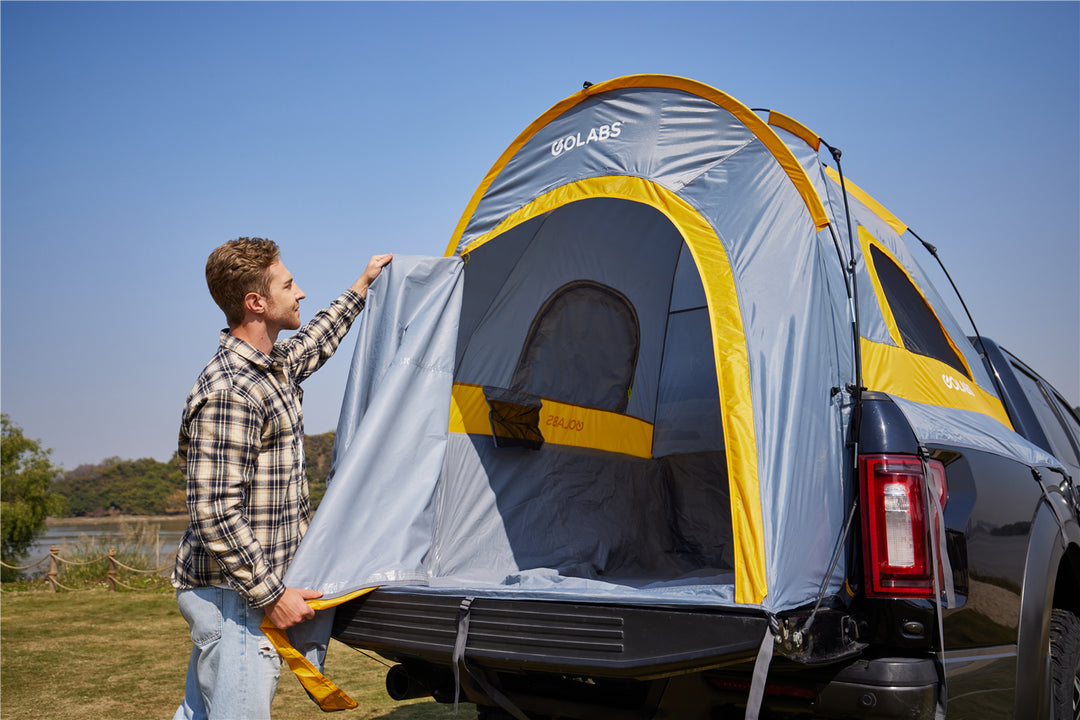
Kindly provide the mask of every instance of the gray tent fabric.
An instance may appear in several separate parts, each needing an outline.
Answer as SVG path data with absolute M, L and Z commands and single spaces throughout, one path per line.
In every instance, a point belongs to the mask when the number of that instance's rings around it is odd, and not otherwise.
M 939 443 L 954 447 L 969 448 L 1008 458 L 1016 459 L 1034 467 L 1062 467 L 1061 462 L 1017 433 L 1002 433 L 993 420 L 981 414 L 957 410 L 944 414 L 927 406 L 894 396 L 893 401 L 900 407 L 918 439 L 925 444 Z
M 371 287 L 363 314 L 335 441 L 333 474 L 322 503 L 285 576 L 286 585 L 321 590 L 328 599 L 376 585 L 426 581 L 421 565 L 432 535 L 431 502 L 445 453 L 453 361 L 461 299 L 461 260 L 456 258 L 424 258 L 397 256 Z
M 463 262 L 457 258 L 395 257 L 368 290 L 366 310 L 361 317 L 355 349 L 335 438 L 332 473 L 327 492 L 284 578 L 287 586 L 319 590 L 329 599 L 372 586 L 423 581 L 422 560 L 429 547 L 433 520 L 430 503 L 443 460 L 447 436 L 450 391 L 461 300 Z M 333 609 L 316 612 L 316 618 L 289 630 L 290 643 L 317 667 L 322 669 L 333 620 Z

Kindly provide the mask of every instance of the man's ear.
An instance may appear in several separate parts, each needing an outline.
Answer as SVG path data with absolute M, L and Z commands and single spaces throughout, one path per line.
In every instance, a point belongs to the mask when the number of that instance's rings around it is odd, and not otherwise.
M 244 299 L 244 305 L 246 310 L 256 315 L 263 315 L 266 311 L 266 301 L 262 296 L 254 292 L 249 292 Z

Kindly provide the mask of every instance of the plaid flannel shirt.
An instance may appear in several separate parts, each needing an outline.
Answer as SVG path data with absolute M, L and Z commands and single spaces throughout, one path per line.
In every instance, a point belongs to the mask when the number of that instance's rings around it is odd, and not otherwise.
M 303 449 L 302 382 L 331 357 L 365 303 L 359 294 L 349 290 L 290 337 L 275 344 L 269 356 L 222 330 L 219 349 L 197 380 L 185 404 L 179 436 L 179 455 L 186 468 L 189 526 L 180 541 L 171 582 L 178 589 L 228 584 L 256 608 L 275 601 L 284 592 L 283 575 L 310 523 L 310 504 Z

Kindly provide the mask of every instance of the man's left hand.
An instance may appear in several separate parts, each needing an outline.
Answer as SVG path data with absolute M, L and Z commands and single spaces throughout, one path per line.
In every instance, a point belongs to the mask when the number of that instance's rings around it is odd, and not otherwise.
M 307 604 L 306 600 L 319 598 L 324 594 L 320 591 L 298 588 L 286 587 L 285 593 L 276 600 L 265 607 L 265 615 L 280 629 L 285 629 L 310 619 L 314 617 L 315 611 Z

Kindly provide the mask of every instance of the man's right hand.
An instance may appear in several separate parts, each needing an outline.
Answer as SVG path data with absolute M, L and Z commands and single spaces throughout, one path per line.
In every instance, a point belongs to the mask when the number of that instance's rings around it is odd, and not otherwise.
M 278 629 L 285 629 L 310 619 L 314 617 L 315 611 L 305 600 L 320 598 L 324 594 L 320 591 L 298 588 L 286 587 L 285 592 L 275 601 L 264 607 L 265 614 Z
M 392 261 L 393 256 L 391 252 L 386 254 L 372 256 L 362 275 L 350 288 L 366 299 L 367 291 L 369 286 L 381 272 L 383 267 Z

